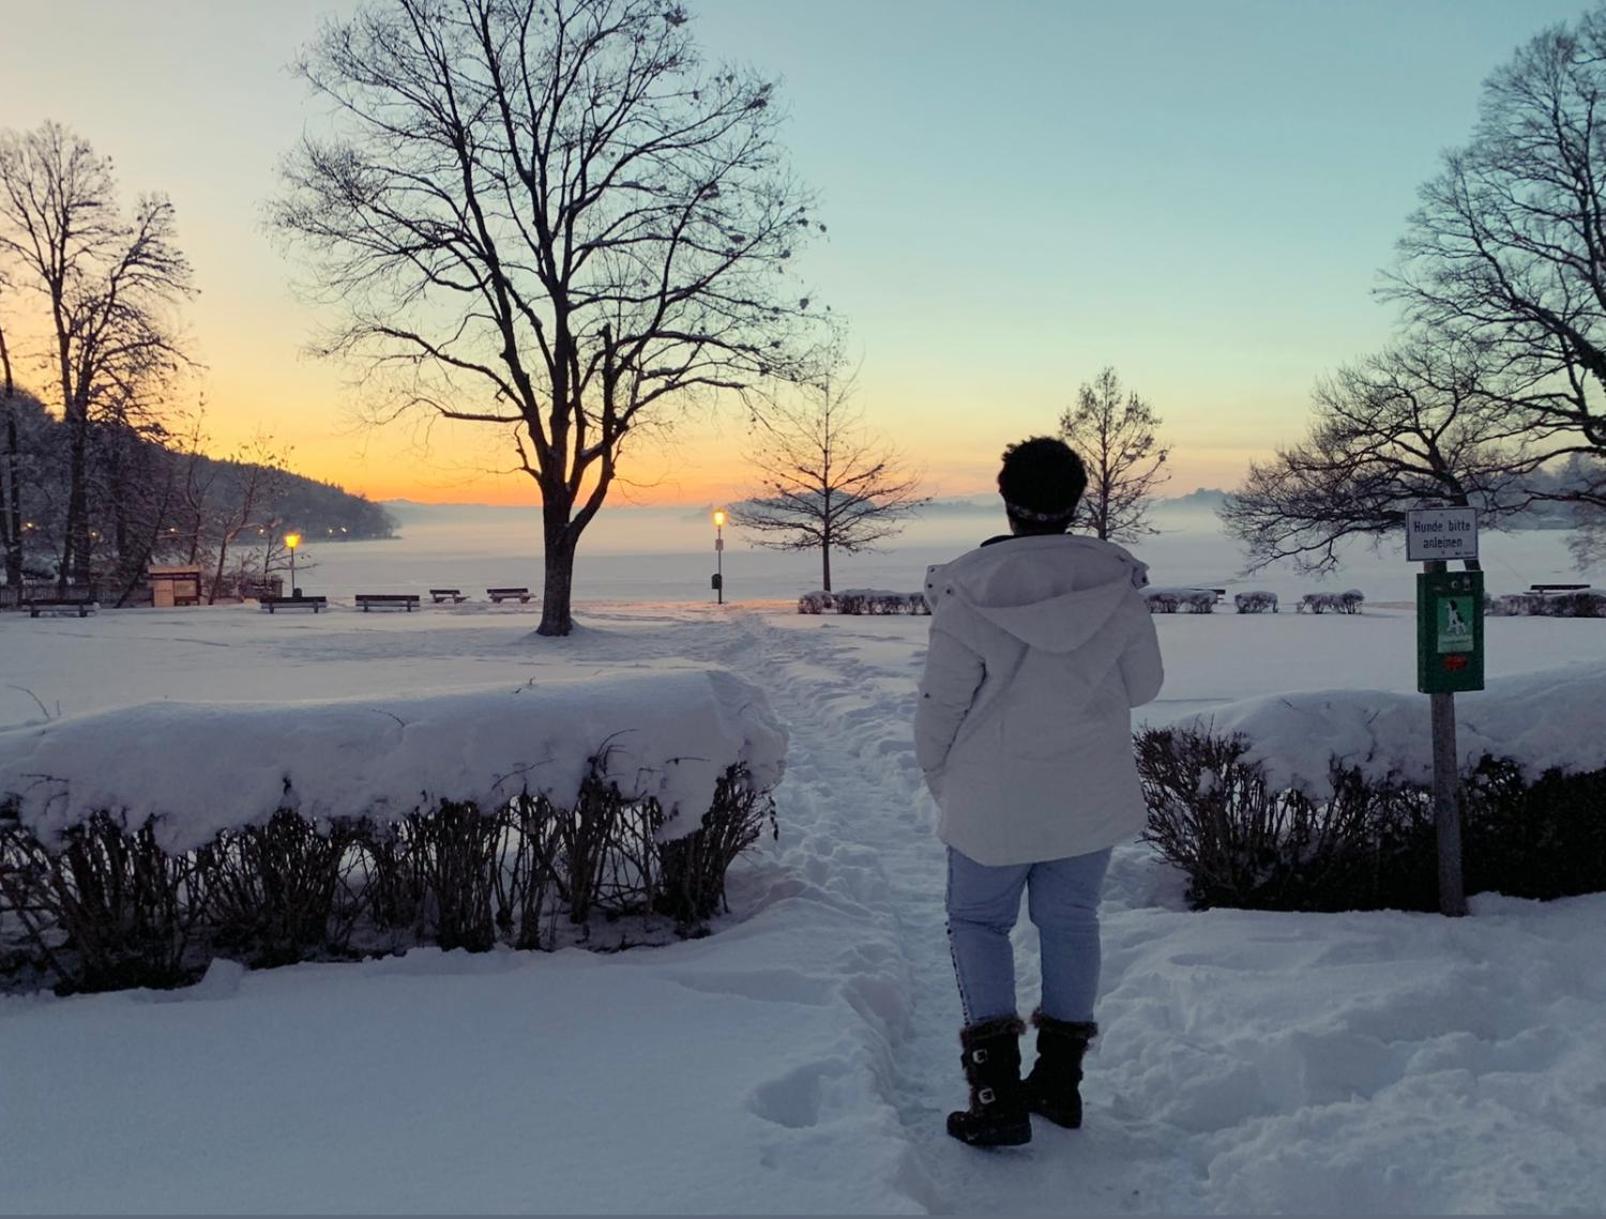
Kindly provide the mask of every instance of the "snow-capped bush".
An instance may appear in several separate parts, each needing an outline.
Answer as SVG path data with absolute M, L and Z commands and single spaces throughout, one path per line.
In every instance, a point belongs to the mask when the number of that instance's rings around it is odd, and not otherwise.
M 1151 587 L 1142 591 L 1151 613 L 1175 613 L 1184 608 L 1193 613 L 1213 613 L 1217 600 L 1217 594 L 1214 590 L 1185 587 Z
M 1268 697 L 1233 705 L 1138 735 L 1139 766 L 1149 807 L 1148 838 L 1189 875 L 1194 903 L 1280 909 L 1436 908 L 1437 896 L 1428 701 L 1420 696 L 1370 691 L 1344 691 Z M 1606 705 L 1606 664 L 1495 681 L 1486 692 L 1460 696 L 1467 890 L 1544 898 L 1606 889 L 1606 741 L 1600 730 L 1600 708 Z
M 1606 617 L 1606 590 L 1585 589 L 1550 592 L 1531 592 L 1501 595 L 1486 601 L 1488 613 L 1501 616 Z
M 179 984 L 221 952 L 266 965 L 423 943 L 470 948 L 550 946 L 557 913 L 581 925 L 594 914 L 662 914 L 687 927 L 715 913 L 730 863 L 774 821 L 770 791 L 781 777 L 786 739 L 756 687 L 713 670 L 404 699 L 280 706 L 145 706 L 0 731 L 0 945 L 25 937 L 24 967 L 68 990 Z
M 1359 590 L 1350 589 L 1340 593 L 1311 592 L 1303 595 L 1296 607 L 1298 613 L 1309 612 L 1319 614 L 1326 612 L 1349 614 L 1360 614 L 1365 599 L 1364 594 Z
M 821 614 L 836 608 L 833 594 L 820 590 L 815 590 L 800 594 L 797 611 L 801 614 Z
M 1278 597 L 1274 592 L 1259 590 L 1261 591 L 1248 591 L 1235 594 L 1234 601 L 1237 612 L 1241 614 L 1252 613 L 1278 612 Z
M 930 610 L 923 593 L 901 593 L 889 590 L 861 588 L 844 590 L 828 595 L 833 598 L 837 612 L 850 615 L 929 614 Z

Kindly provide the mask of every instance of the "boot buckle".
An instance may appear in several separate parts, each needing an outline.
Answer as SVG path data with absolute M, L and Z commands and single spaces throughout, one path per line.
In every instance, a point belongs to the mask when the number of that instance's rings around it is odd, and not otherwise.
M 992 1105 L 996 1099 L 996 1095 L 993 1089 L 989 1087 L 985 1087 L 978 1090 L 977 1097 L 979 1103 L 983 1105 Z
M 972 1051 L 971 1059 L 977 1065 L 984 1065 L 989 1059 L 989 1054 L 987 1049 L 983 1048 L 978 1048 Z

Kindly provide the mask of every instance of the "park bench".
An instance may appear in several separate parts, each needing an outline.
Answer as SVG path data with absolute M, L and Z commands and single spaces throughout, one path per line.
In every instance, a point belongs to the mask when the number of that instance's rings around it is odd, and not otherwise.
M 327 606 L 327 597 L 323 595 L 303 596 L 270 596 L 259 597 L 260 608 L 272 614 L 278 609 L 311 609 L 314 615 Z
M 455 604 L 463 602 L 467 599 L 460 589 L 452 588 L 444 588 L 440 589 L 430 589 L 429 593 L 434 604 L 441 604 L 449 600 Z
M 91 599 L 70 598 L 36 598 L 27 600 L 22 603 L 28 610 L 31 618 L 37 618 L 44 614 L 57 615 L 74 614 L 81 619 L 99 611 L 98 602 Z
M 498 604 L 507 599 L 516 599 L 522 603 L 526 603 L 531 600 L 531 593 L 527 587 L 509 587 L 505 588 L 487 588 L 487 594 L 491 601 Z
M 418 594 L 364 594 L 360 593 L 355 595 L 355 603 L 363 612 L 367 612 L 372 608 L 402 608 L 409 613 L 420 604 L 421 599 Z

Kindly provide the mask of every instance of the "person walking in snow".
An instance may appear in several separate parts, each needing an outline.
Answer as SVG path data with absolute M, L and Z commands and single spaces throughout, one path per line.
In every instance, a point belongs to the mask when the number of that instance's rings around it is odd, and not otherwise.
M 1059 440 L 1039 436 L 1007 448 L 997 481 L 1012 532 L 928 572 L 926 592 L 933 619 L 914 726 L 918 760 L 941 813 L 939 835 L 948 848 L 947 929 L 965 1017 L 960 1040 L 971 1105 L 948 1117 L 948 1133 L 974 1146 L 1020 1145 L 1031 1140 L 1031 1112 L 1069 1129 L 1082 1124 L 1082 1059 L 1098 1030 L 1093 1011 L 1100 971 L 1098 904 L 1113 846 L 1137 836 L 1146 817 L 1132 746 L 1129 711 L 1158 695 L 1164 675 L 1155 629 L 1139 590 L 1147 583 L 1145 566 L 1115 544 L 1066 533 L 1088 480 L 1080 458 Z M 1011 931 L 1017 921 L 1023 889 L 1041 938 L 1042 1004 L 1033 1015 L 1039 1057 L 1023 1082 Z

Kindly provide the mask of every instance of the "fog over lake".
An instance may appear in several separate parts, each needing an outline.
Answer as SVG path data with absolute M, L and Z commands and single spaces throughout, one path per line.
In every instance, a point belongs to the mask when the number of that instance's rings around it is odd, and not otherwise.
M 527 585 L 538 595 L 542 584 L 540 513 L 536 507 L 419 504 L 401 501 L 385 505 L 399 521 L 398 539 L 318 545 L 310 538 L 301 555 L 313 565 L 299 580 L 304 590 L 348 597 L 355 592 L 424 591 L 431 587 L 458 587 L 479 598 L 490 585 Z M 622 506 L 604 508 L 581 541 L 576 564 L 576 601 L 695 601 L 712 599 L 709 578 L 714 569 L 714 529 L 707 509 Z M 1244 578 L 1242 553 L 1207 508 L 1161 504 L 1152 518 L 1161 532 L 1129 547 L 1150 566 L 1153 584 L 1270 589 L 1287 601 L 1306 590 L 1360 588 L 1372 603 L 1411 600 L 1415 567 L 1404 558 L 1403 539 L 1375 550 L 1364 543 L 1348 547 L 1344 569 L 1322 581 L 1282 566 Z M 834 587 L 919 588 L 926 565 L 945 561 L 1006 528 L 1001 511 L 951 501 L 915 519 L 883 552 L 833 556 Z M 727 526 L 724 562 L 727 601 L 790 599 L 820 584 L 819 555 L 814 552 L 779 552 L 751 547 L 740 531 Z M 1583 581 L 1572 565 L 1563 530 L 1483 534 L 1483 555 L 1490 592 L 1518 591 L 1537 581 Z

